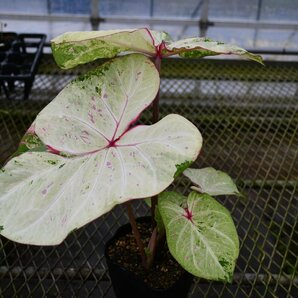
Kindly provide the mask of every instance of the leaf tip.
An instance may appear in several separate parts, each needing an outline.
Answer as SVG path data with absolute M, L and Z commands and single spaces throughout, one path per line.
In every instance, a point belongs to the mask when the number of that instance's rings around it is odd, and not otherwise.
M 224 276 L 220 279 L 221 281 L 226 282 L 231 284 L 233 281 L 233 276 L 235 268 L 236 259 L 226 258 L 223 257 L 219 259 L 219 262 L 224 272 Z
M 254 54 L 247 51 L 244 54 L 245 57 L 258 63 L 262 65 L 263 66 L 265 66 L 263 59 L 261 55 Z

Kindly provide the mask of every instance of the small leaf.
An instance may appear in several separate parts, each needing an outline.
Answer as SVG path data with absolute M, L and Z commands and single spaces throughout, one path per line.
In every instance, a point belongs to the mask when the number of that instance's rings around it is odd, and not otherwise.
M 213 168 L 210 167 L 201 169 L 196 169 L 190 168 L 185 170 L 183 174 L 191 180 L 197 187 L 192 187 L 192 189 L 198 191 L 202 193 L 206 193 L 212 196 L 223 195 L 240 195 L 239 191 L 238 191 L 237 187 L 231 178 L 225 173 L 221 171 L 216 170 Z
M 176 165 L 176 170 L 177 168 L 175 175 L 174 173 L 174 177 L 175 179 L 181 175 L 192 163 L 192 161 L 186 161 L 178 165 Z
M 244 49 L 237 46 L 220 42 L 214 41 L 208 38 L 199 38 L 193 37 L 195 38 L 189 38 L 181 40 L 166 44 L 166 50 L 165 56 L 168 56 L 178 54 L 183 57 L 192 58 L 201 58 L 205 56 L 211 56 L 223 54 L 227 55 L 231 55 L 231 54 L 235 55 L 242 56 L 248 59 L 253 60 L 263 65 L 262 57 L 258 55 L 250 53 Z
M 207 194 L 199 194 L 195 192 L 190 193 L 188 198 L 174 192 L 166 192 L 160 195 L 159 204 L 160 213 L 165 224 L 167 241 L 170 252 L 173 256 L 183 268 L 195 276 L 211 280 L 218 280 L 231 282 L 236 260 L 239 253 L 239 242 L 237 232 L 228 210 Z

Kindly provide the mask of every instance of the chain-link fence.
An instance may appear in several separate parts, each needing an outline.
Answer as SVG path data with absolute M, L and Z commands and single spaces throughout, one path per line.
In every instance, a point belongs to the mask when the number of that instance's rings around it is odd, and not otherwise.
M 252 62 L 227 60 L 192 60 L 171 59 L 163 61 L 162 68 L 161 97 L 161 116 L 170 113 L 180 113 L 198 126 L 204 138 L 203 150 L 196 163 L 197 167 L 211 166 L 226 171 L 236 180 L 243 197 L 223 197 L 219 200 L 230 210 L 235 221 L 240 239 L 240 253 L 232 284 L 226 284 L 195 279 L 189 297 L 298 297 L 297 257 L 298 247 L 298 227 L 297 223 L 298 197 L 298 63 L 282 62 L 269 62 L 263 67 Z M 103 256 L 103 246 L 118 227 L 128 220 L 122 206 L 117 206 L 111 212 L 73 233 L 60 246 L 46 247 L 20 245 L 1 238 L 0 265 L 0 297 L 114 297 Z M 44 56 L 28 101 L 22 100 L 23 91 L 22 86 L 17 84 L 11 92 L 9 101 L 2 92 L 0 96 L 0 141 L 1 145 L 0 160 L 2 164 L 12 154 L 25 131 L 38 113 L 78 72 L 87 70 L 90 66 L 83 67 L 70 71 L 58 70 L 50 56 Z M 186 193 L 189 188 L 189 182 L 181 178 L 172 187 Z M 134 201 L 134 207 L 138 215 L 143 215 L 149 211 L 141 201 Z M 151 116 L 148 110 L 140 120 L 148 124 Z

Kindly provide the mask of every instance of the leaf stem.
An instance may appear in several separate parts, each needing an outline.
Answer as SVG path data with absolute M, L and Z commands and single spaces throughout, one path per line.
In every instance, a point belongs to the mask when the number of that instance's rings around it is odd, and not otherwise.
M 134 214 L 132 208 L 131 204 L 130 202 L 126 202 L 125 205 L 126 206 L 129 219 L 135 239 L 139 249 L 141 257 L 142 265 L 145 269 L 148 269 L 148 265 L 147 258 L 142 240 L 141 241 L 141 236 L 137 227 L 137 225 Z
M 157 238 L 158 238 L 156 226 L 155 213 L 156 207 L 158 203 L 158 195 L 151 197 L 151 207 L 152 227 L 153 231 L 149 242 L 148 248 L 150 252 L 150 256 L 148 260 L 147 261 L 148 266 L 151 267 L 156 252 L 157 246 Z M 159 89 L 153 102 L 153 107 L 152 122 L 153 124 L 159 121 L 159 107 L 160 89 Z M 160 53 L 156 55 L 154 63 L 159 74 L 160 76 L 161 64 L 161 57 Z
M 153 107 L 152 122 L 153 124 L 159 121 L 159 107 L 160 89 L 159 89 L 153 102 Z M 155 216 L 155 209 L 158 202 L 158 196 L 155 196 L 151 198 L 151 209 L 152 221 L 153 229 L 156 225 Z M 157 55 L 156 55 L 154 63 L 155 63 L 155 66 L 160 76 L 161 64 L 161 55 L 159 54 Z
M 158 122 L 159 118 L 159 97 L 160 90 L 158 90 L 158 91 L 155 98 L 153 102 L 153 109 L 152 122 L 154 123 Z M 160 75 L 161 63 L 161 58 L 160 56 L 156 56 L 154 62 L 157 70 Z

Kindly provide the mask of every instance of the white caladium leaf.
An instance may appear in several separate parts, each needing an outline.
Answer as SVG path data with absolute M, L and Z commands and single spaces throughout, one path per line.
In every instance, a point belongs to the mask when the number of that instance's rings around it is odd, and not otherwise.
M 59 66 L 66 69 L 74 67 L 77 65 L 89 62 L 99 58 L 112 58 L 122 52 L 132 51 L 154 56 L 159 46 L 163 40 L 169 40 L 170 38 L 165 32 L 159 32 L 147 29 L 124 29 L 122 30 L 92 31 L 82 32 L 68 32 L 61 35 L 52 40 L 52 50 L 56 61 Z
M 159 210 L 165 226 L 168 246 L 170 251 L 173 256 L 185 270 L 198 277 L 213 280 L 218 280 L 231 282 L 233 272 L 235 267 L 235 263 L 239 253 L 239 242 L 236 229 L 228 210 L 207 194 L 199 194 L 195 192 L 191 192 L 187 198 L 175 192 L 166 192 L 160 195 L 159 204 Z
M 233 181 L 229 175 L 221 171 L 215 169 L 211 167 L 201 169 L 197 169 L 189 168 L 182 173 L 191 180 L 195 185 L 191 188 L 202 193 L 206 193 L 212 196 L 223 195 L 240 195 L 236 185 Z
M 35 127 L 35 131 L 44 143 L 54 148 L 67 154 L 78 154 L 89 153 L 106 147 L 117 140 L 131 125 L 139 116 L 142 111 L 150 105 L 158 90 L 159 86 L 159 76 L 156 69 L 149 59 L 141 55 L 134 54 L 117 59 L 112 63 L 106 63 L 101 67 L 77 79 L 64 88 L 51 104 L 44 108 L 41 113 L 37 116 Z
M 52 245 L 60 243 L 71 231 L 80 227 L 107 212 L 117 204 L 133 199 L 153 196 L 161 192 L 173 181 L 176 170 L 176 166 L 186 161 L 192 161 L 196 159 L 202 144 L 202 138 L 196 127 L 183 117 L 171 114 L 152 126 L 131 126 L 140 114 L 154 99 L 159 87 L 159 76 L 152 62 L 143 55 L 134 54 L 115 59 L 69 84 L 36 118 L 34 132 L 47 148 L 51 148 L 51 152 L 27 152 L 13 159 L 5 166 L 0 174 L 0 224 L 3 228 L 2 235 L 17 242 L 42 245 Z
M 214 41 L 208 38 L 201 38 L 196 37 L 192 38 L 183 39 L 178 41 L 166 43 L 166 45 L 163 51 L 163 56 L 169 56 L 173 55 L 178 54 L 183 57 L 192 58 L 199 58 L 207 56 L 211 56 L 223 54 L 228 55 L 237 55 L 263 64 L 261 56 L 254 54 L 249 52 L 244 49 L 237 46 L 220 42 Z
M 206 38 L 189 38 L 173 42 L 167 33 L 142 28 L 140 29 L 129 29 L 100 31 L 68 32 L 57 37 L 52 40 L 52 51 L 57 64 L 62 68 L 66 69 L 74 67 L 78 65 L 90 62 L 100 58 L 111 58 L 123 52 L 136 52 L 145 54 L 154 57 L 159 56 L 160 58 L 178 54 L 183 57 L 194 58 L 224 54 L 228 55 L 231 54 L 238 55 L 262 63 L 261 56 L 250 53 L 244 49 L 230 44 L 226 44 Z

